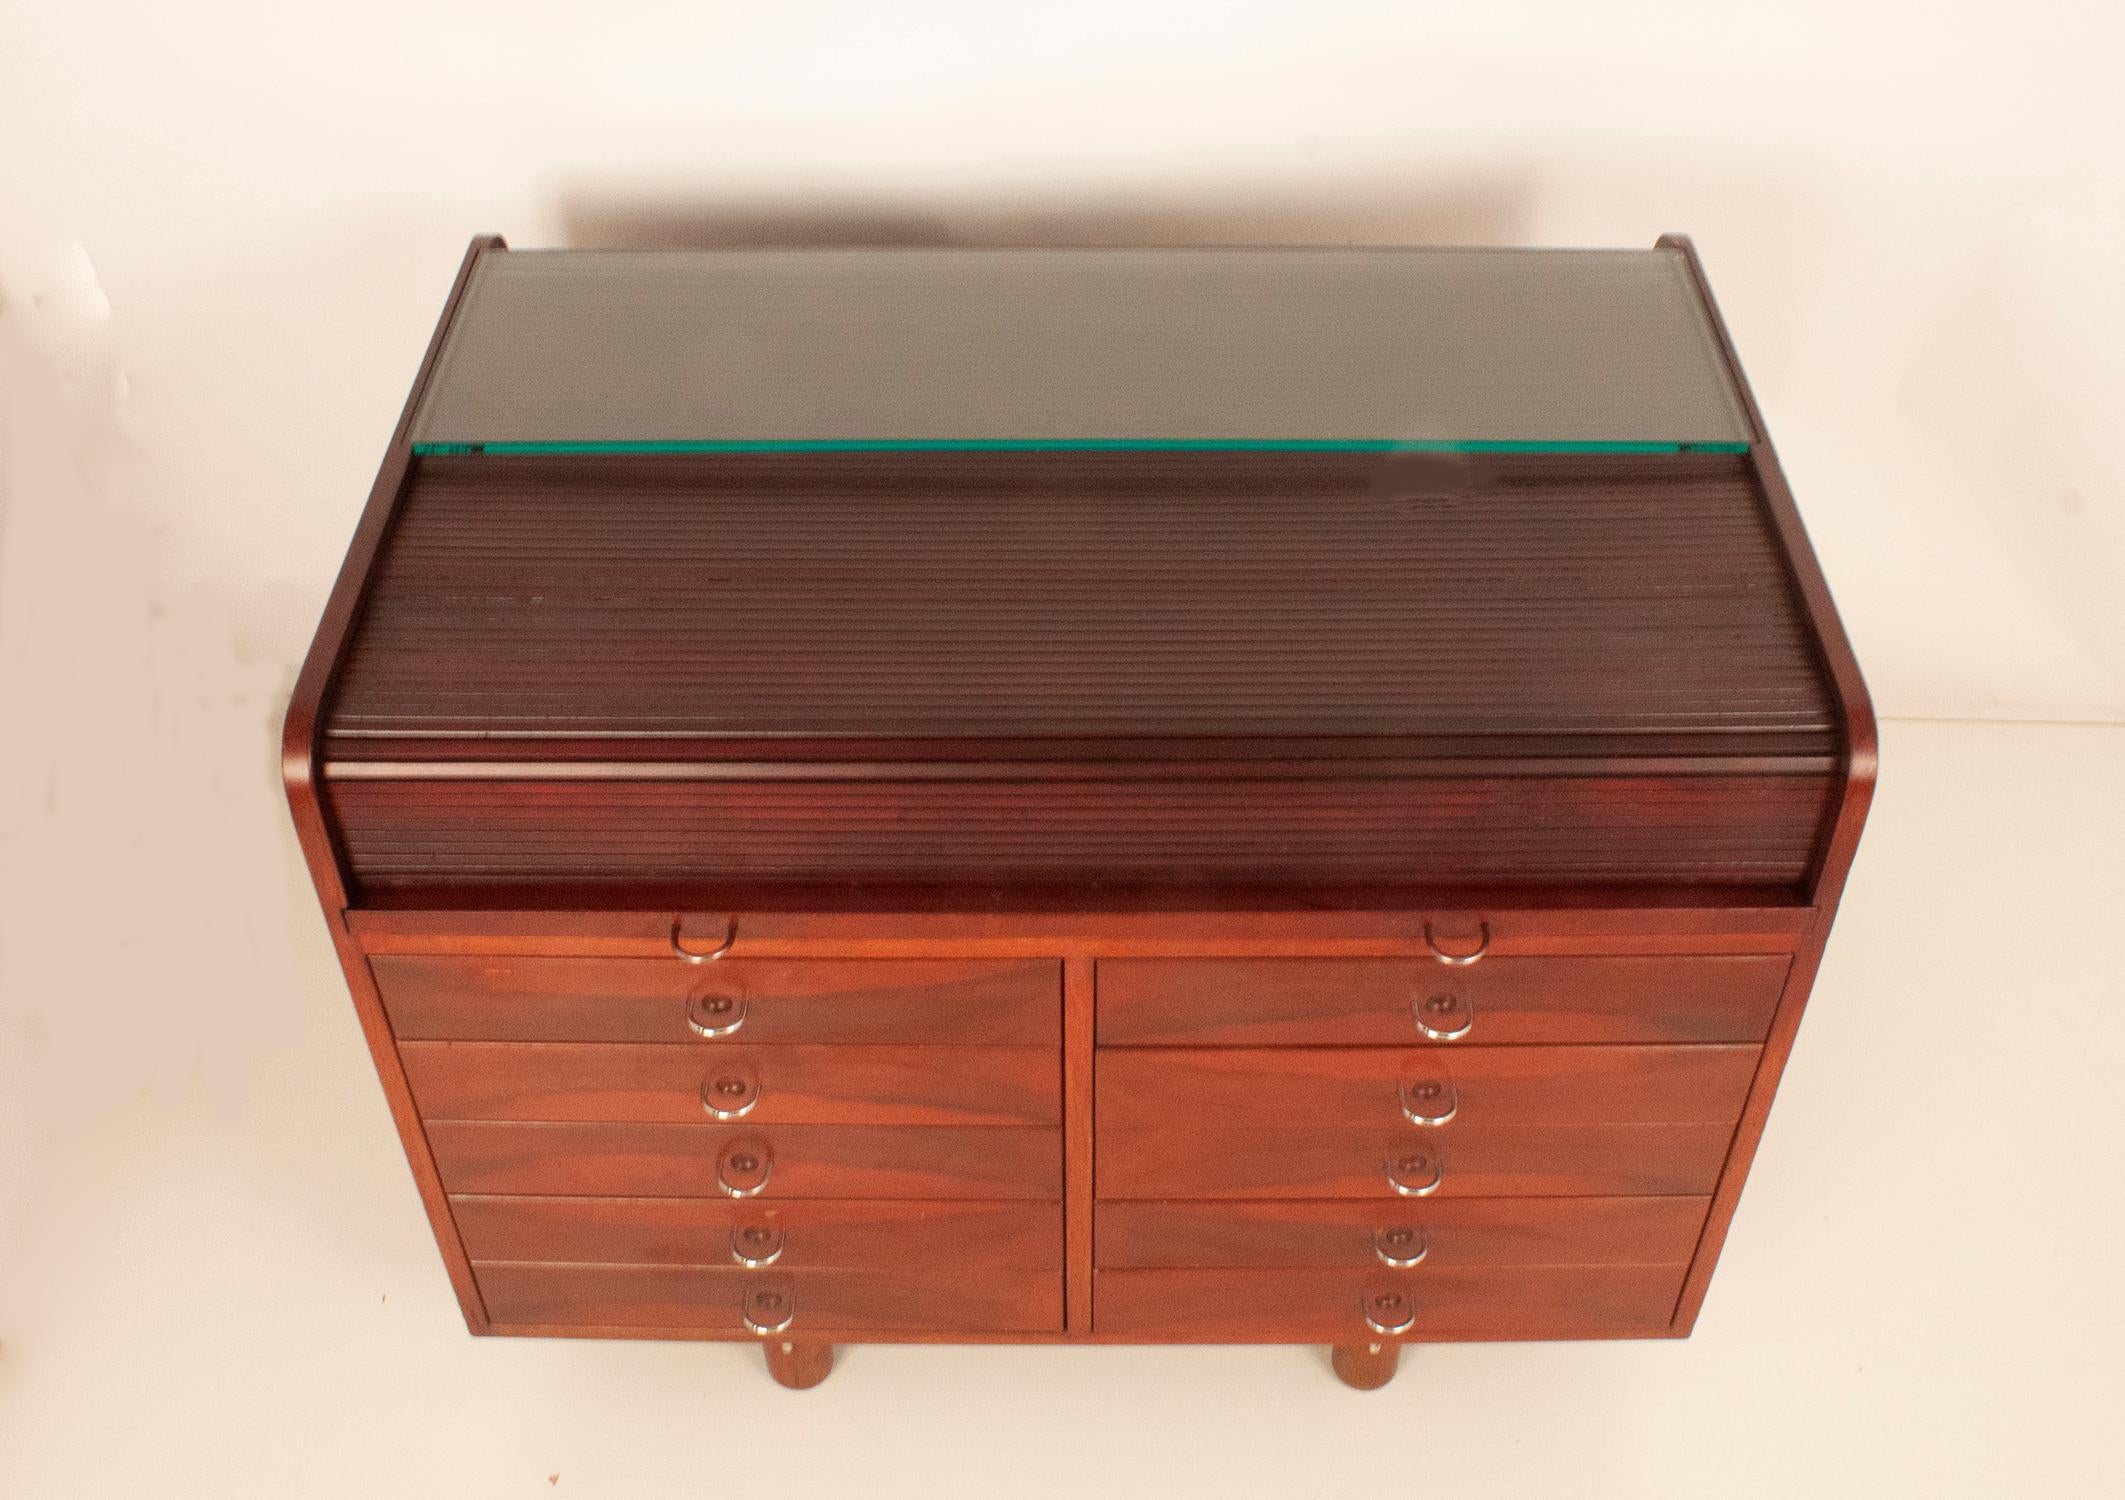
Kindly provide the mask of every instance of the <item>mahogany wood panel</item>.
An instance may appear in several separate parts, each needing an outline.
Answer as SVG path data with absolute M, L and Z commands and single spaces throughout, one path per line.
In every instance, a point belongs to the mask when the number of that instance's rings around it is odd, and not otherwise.
M 894 1334 L 1061 1331 L 1062 1287 L 1060 1277 L 1035 1271 L 957 1268 L 934 1275 L 843 1270 L 749 1271 L 734 1267 L 655 1267 L 482 1263 L 476 1266 L 481 1292 L 497 1321 L 698 1329 L 735 1336 L 753 1334 L 744 1317 L 749 1306 L 756 1318 L 790 1318 L 780 1337 L 834 1338 Z
M 862 1343 L 934 1343 L 940 1345 L 1261 1345 L 1323 1343 L 1320 1334 L 1279 1334 L 1260 1329 L 1213 1328 L 1169 1334 L 1109 1334 L 1096 1328 L 1058 1332 L 955 1332 L 933 1328 L 920 1333 L 864 1332 Z M 749 1333 L 742 1339 L 713 1328 L 630 1328 L 624 1324 L 497 1324 L 482 1331 L 509 1339 L 622 1339 L 692 1343 L 757 1343 Z M 1685 1339 L 1686 1333 L 1667 1323 L 1659 1328 L 1587 1329 L 1561 1328 L 1537 1336 L 1544 1343 L 1582 1339 Z M 1502 1331 L 1464 1330 L 1451 1335 L 1451 1343 L 1526 1343 L 1531 1336 Z M 1425 1343 L 1404 1333 L 1405 1343 Z
M 670 959 L 669 935 L 677 912 L 689 933 L 717 933 L 735 919 L 735 941 L 730 958 L 939 959 L 1182 957 L 1393 957 L 1421 959 L 1426 972 L 1438 967 L 1421 935 L 1428 920 L 1446 942 L 1472 941 L 1479 920 L 1491 929 L 1490 957 L 1618 954 L 1789 955 L 1813 922 L 1807 906 L 1740 900 L 1731 889 L 1550 888 L 1533 907 L 1527 891 L 1315 888 L 1304 901 L 1203 890 L 1151 892 L 1104 886 L 1042 893 L 1054 906 L 1030 908 L 998 891 L 929 891 L 926 903 L 897 907 L 890 902 L 923 894 L 899 887 L 811 889 L 803 906 L 775 905 L 788 889 L 751 890 L 741 907 L 703 903 L 699 886 L 671 891 L 662 906 L 640 907 L 583 904 L 584 888 L 546 890 L 569 898 L 546 910 L 481 906 L 358 908 L 346 913 L 347 924 L 371 955 L 501 955 Z M 1693 1036 L 1674 1039 L 1716 1041 L 1744 1038 Z
M 1759 1049 L 1753 1046 L 1470 1047 L 1437 1045 L 1415 1048 L 1102 1049 L 1099 1060 L 1098 1115 L 1103 1130 L 1155 1129 L 1175 1122 L 1205 1130 L 1288 1125 L 1401 1127 L 1414 1112 L 1444 1139 L 1486 1125 L 1613 1123 L 1731 1123 L 1737 1118 L 1756 1067 Z
M 719 1172 L 736 1187 L 749 1188 L 765 1177 L 759 1198 L 874 1198 L 1059 1199 L 1062 1179 L 1061 1138 L 1056 1128 L 963 1126 L 799 1126 L 616 1124 L 542 1124 L 430 1121 L 426 1130 L 445 1184 L 451 1193 L 718 1197 Z
M 879 1344 L 1081 1346 L 1321 1344 L 1319 1334 L 1278 1335 L 1258 1329 L 1208 1328 L 1187 1334 L 1108 1334 L 1095 1327 L 1085 1331 L 958 1332 L 938 1329 L 910 1333 L 864 1332 L 860 1342 Z M 647 1328 L 613 1324 L 495 1322 L 481 1331 L 495 1336 L 639 1341 L 760 1342 L 756 1337 L 703 1328 Z M 1540 1342 L 1625 1337 L 1636 1339 L 1686 1337 L 1672 1325 L 1625 1332 L 1563 1329 L 1539 1336 Z M 1468 1329 L 1450 1336 L 1454 1342 L 1528 1342 L 1530 1334 Z M 1404 1334 L 1404 1342 L 1425 1342 Z
M 421 1114 L 432 1119 L 694 1123 L 727 1116 L 756 1124 L 1060 1124 L 1061 1074 L 1054 1048 L 865 1046 L 861 1047 L 408 1041 L 400 1049 Z
M 1622 1195 L 1697 1195 L 1711 1192 L 1734 1131 L 1730 1122 L 1715 1124 L 1492 1126 L 1455 1130 L 1311 1128 L 1300 1125 L 1238 1129 L 1201 1129 L 1178 1123 L 1158 1129 L 1099 1130 L 1096 1183 L 1101 1199 L 1399 1197 L 1386 1175 L 1393 1164 L 1410 1187 L 1438 1183 L 1432 1194 L 1443 1197 Z
M 1787 569 L 1805 613 L 1812 643 L 1835 691 L 1843 750 L 1842 790 L 1833 819 L 1826 828 L 1808 884 L 1815 918 L 1797 952 L 1788 985 L 1766 1041 L 1764 1055 L 1675 1314 L 1674 1331 L 1685 1335 L 1693 1329 L 1799 1026 L 1858 846 L 1878 776 L 1878 733 L 1870 696 L 1764 421 L 1692 242 L 1685 235 L 1662 235 L 1659 246 L 1681 251 L 1743 405 L 1752 435 L 1749 458 Z
M 732 957 L 696 967 L 668 956 L 659 961 L 381 955 L 370 960 L 395 1032 L 401 1040 L 506 1040 L 678 1042 L 708 1047 L 721 1043 L 897 1043 L 1053 1046 L 1060 1038 L 1060 964 L 1052 962 L 906 961 L 789 961 Z M 698 1014 L 709 1025 L 735 1025 L 725 1038 L 704 1039 L 688 1024 L 689 1001 L 733 1003 L 719 1014 Z
M 1387 1271 L 1180 1269 L 1100 1270 L 1095 1283 L 1095 1324 L 1102 1334 L 1150 1338 L 1242 1338 L 1331 1342 L 1373 1341 L 1384 1336 L 1364 1321 L 1368 1306 L 1389 1323 L 1414 1315 L 1404 1337 L 1413 1340 L 1495 1337 L 1533 1338 L 1643 1335 L 1665 1333 L 1682 1277 L 1682 1265 L 1655 1266 L 1514 1267 L 1506 1269 L 1438 1268 L 1435 1274 Z
M 985 1266 L 1061 1272 L 1063 1225 L 1058 1204 L 937 1200 L 766 1200 L 458 1195 L 450 1201 L 467 1254 L 477 1261 L 530 1261 L 657 1265 L 730 1265 L 771 1255 L 778 1269 L 917 1269 L 976 1262 Z
M 1708 1200 L 1704 1197 L 1433 1198 L 1374 1203 L 1343 1200 L 1109 1202 L 1098 1205 L 1097 1260 L 1100 1268 L 1221 1268 L 1326 1267 L 1378 1272 L 1394 1260 L 1418 1258 L 1415 1271 L 1463 1267 L 1684 1264 L 1694 1249 Z
M 435 371 L 443 343 L 483 256 L 507 249 L 500 236 L 480 235 L 470 240 L 371 489 L 293 689 L 282 729 L 282 775 L 297 838 L 336 954 L 425 1213 L 469 1329 L 482 1333 L 490 1327 L 469 1265 L 452 1226 L 439 1177 L 393 1048 L 390 1026 L 346 914 L 352 881 L 321 799 L 320 737 L 323 707 L 367 593 L 369 579 L 403 495 L 411 466 L 410 431 L 416 410 Z
M 1427 959 L 1109 959 L 1098 965 L 1098 1039 L 1102 1045 L 1402 1045 L 1425 1040 L 1414 1007 L 1441 1004 L 1433 1029 L 1450 1031 L 1470 1022 L 1460 1043 L 1747 1042 L 1763 1039 L 1790 961 L 1771 955 L 1676 957 L 1505 957 L 1492 954 L 1463 969 Z

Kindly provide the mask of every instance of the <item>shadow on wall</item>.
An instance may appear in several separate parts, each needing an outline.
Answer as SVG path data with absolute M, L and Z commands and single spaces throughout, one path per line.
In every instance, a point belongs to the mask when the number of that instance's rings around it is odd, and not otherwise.
M 1161 194 L 1154 203 L 1123 196 L 916 205 L 880 200 L 805 201 L 709 200 L 663 191 L 627 192 L 591 187 L 562 191 L 555 213 L 569 247 L 623 249 L 1253 245 L 1516 245 L 1524 242 L 1534 190 L 1529 179 L 1501 175 L 1420 190 L 1357 183 L 1328 190 L 1216 197 Z

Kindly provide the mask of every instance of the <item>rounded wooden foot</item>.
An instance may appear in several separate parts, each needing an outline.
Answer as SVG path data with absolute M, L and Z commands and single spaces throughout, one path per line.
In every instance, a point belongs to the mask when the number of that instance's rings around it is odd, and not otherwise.
M 830 1343 L 780 1340 L 771 1338 L 763 1344 L 768 1371 L 777 1382 L 790 1389 L 808 1389 L 821 1383 L 831 1371 L 834 1361 L 834 1346 Z
M 1360 1344 L 1339 1344 L 1332 1347 L 1331 1362 L 1336 1375 L 1346 1384 L 1358 1390 L 1376 1390 L 1389 1383 L 1396 1372 L 1401 1345 L 1389 1342 Z

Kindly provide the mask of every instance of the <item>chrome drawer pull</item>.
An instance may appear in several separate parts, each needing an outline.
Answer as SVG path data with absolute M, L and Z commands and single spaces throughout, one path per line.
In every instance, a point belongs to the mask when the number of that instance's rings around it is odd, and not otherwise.
M 1406 1332 L 1414 1325 L 1416 1314 L 1415 1298 L 1408 1292 L 1400 1288 L 1370 1290 L 1364 1295 L 1361 1305 L 1366 1325 L 1376 1333 L 1390 1336 Z
M 740 1141 L 729 1146 L 718 1156 L 715 1181 L 719 1190 L 728 1196 L 741 1199 L 757 1196 L 767 1186 L 772 1174 L 772 1156 L 764 1143 Z M 733 1182 L 733 1173 L 738 1180 Z
M 1388 1226 L 1377 1230 L 1374 1237 L 1374 1246 L 1377 1257 L 1383 1264 L 1398 1269 L 1416 1266 L 1423 1261 L 1428 1253 L 1428 1236 L 1423 1230 L 1407 1226 Z
M 736 1120 L 749 1114 L 758 1104 L 760 1093 L 758 1081 L 749 1068 L 739 1064 L 733 1064 L 714 1071 L 704 1078 L 700 1088 L 701 1103 L 708 1114 L 719 1120 Z
M 1443 1126 L 1458 1114 L 1458 1093 L 1451 1079 L 1434 1078 L 1404 1083 L 1398 1091 L 1403 1114 L 1410 1123 L 1426 1127 Z
M 1442 991 L 1414 1001 L 1412 1007 L 1415 1027 L 1427 1038 L 1437 1041 L 1451 1041 L 1467 1036 L 1473 1027 L 1475 1007 L 1472 995 Z
M 1438 1191 L 1443 1181 L 1443 1161 L 1435 1151 L 1424 1150 L 1406 1153 L 1388 1160 L 1385 1165 L 1386 1181 L 1397 1194 L 1407 1197 L 1426 1197 Z
M 1465 955 L 1450 954 L 1442 949 L 1436 941 L 1432 922 L 1427 919 L 1423 925 L 1423 936 L 1426 944 L 1437 961 L 1448 966 L 1463 966 L 1472 965 L 1485 956 L 1491 943 L 1491 931 L 1486 920 L 1479 919 L 1479 944 L 1473 952 Z
M 726 933 L 721 943 L 709 952 L 696 952 L 685 947 L 681 940 L 683 917 L 675 916 L 671 926 L 669 940 L 672 953 L 683 961 L 692 964 L 704 964 L 722 958 L 734 945 L 736 937 L 736 920 L 734 916 L 728 919 Z
M 686 1022 L 690 1029 L 704 1038 L 717 1038 L 736 1032 L 746 1021 L 747 1007 L 743 1000 L 727 996 L 689 995 L 686 1005 Z
M 794 1318 L 795 1300 L 793 1289 L 777 1285 L 765 1285 L 748 1288 L 741 1303 L 741 1314 L 746 1327 L 754 1334 L 764 1336 L 782 1332 L 790 1327 Z
M 730 1242 L 732 1258 L 739 1265 L 753 1270 L 772 1265 L 781 1258 L 784 1247 L 783 1232 L 779 1226 L 754 1224 L 736 1226 L 731 1232 Z

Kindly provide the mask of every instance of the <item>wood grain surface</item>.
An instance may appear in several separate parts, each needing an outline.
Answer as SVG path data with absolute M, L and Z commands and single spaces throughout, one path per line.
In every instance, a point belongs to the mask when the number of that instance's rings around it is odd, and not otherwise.
M 653 1265 L 731 1265 L 772 1253 L 779 1269 L 942 1270 L 973 1260 L 995 1266 L 1062 1273 L 1062 1222 L 1057 1204 L 944 1200 L 776 1200 L 458 1195 L 450 1200 L 467 1252 L 473 1259 Z
M 1379 1337 L 1365 1322 L 1365 1309 L 1379 1298 L 1393 1299 L 1385 1313 L 1414 1316 L 1407 1338 L 1635 1336 L 1664 1332 L 1682 1279 L 1682 1265 L 1441 1269 L 1434 1275 L 1306 1270 L 1101 1270 L 1095 1282 L 1095 1325 L 1104 1334 L 1152 1338 L 1244 1337 L 1265 1341 L 1305 1339 L 1331 1344 Z
M 1103 1268 L 1239 1268 L 1328 1267 L 1371 1272 L 1394 1260 L 1418 1258 L 1416 1269 L 1451 1267 L 1682 1264 L 1693 1250 L 1708 1201 L 1703 1197 L 1440 1198 L 1378 1202 L 1336 1200 L 1105 1202 L 1098 1208 L 1098 1265 Z
M 773 1310 L 790 1316 L 786 1335 L 855 1339 L 880 1333 L 1062 1331 L 1062 1282 L 1058 1275 L 1023 1270 L 957 1268 L 956 1274 L 911 1276 L 899 1271 L 749 1271 L 738 1268 L 601 1266 L 482 1263 L 476 1267 L 482 1294 L 500 1322 L 612 1324 L 651 1328 L 696 1328 L 740 1337 L 749 1331 L 742 1314 L 750 1299 L 766 1295 L 781 1299 Z
M 630 1041 L 690 1043 L 899 1043 L 1052 1046 L 1060 1039 L 1060 964 L 1049 962 L 914 961 L 786 961 L 732 957 L 693 967 L 671 958 L 641 961 L 517 957 L 375 956 L 370 962 L 396 1035 L 402 1040 Z M 712 1020 L 736 1026 L 722 1039 L 703 1039 L 688 1023 L 689 1000 L 728 1001 L 744 1006 Z
M 445 1185 L 453 1193 L 718 1196 L 719 1157 L 735 1149 L 766 1165 L 759 1198 L 875 1198 L 1058 1199 L 1062 1180 L 1062 1136 L 1056 1128 L 961 1126 L 800 1126 L 616 1124 L 539 1124 L 433 1121 L 426 1128 Z M 739 1187 L 749 1187 L 763 1172 L 742 1167 L 725 1175 Z
M 727 1045 L 407 1041 L 400 1048 L 417 1104 L 430 1119 L 698 1123 L 718 1112 L 756 1124 L 976 1125 L 1057 1124 L 1061 1121 L 1060 1068 L 1055 1048 Z
M 1177 1123 L 1208 1130 L 1303 1124 L 1308 1127 L 1366 1126 L 1436 1131 L 1443 1140 L 1489 1125 L 1731 1122 L 1737 1117 L 1758 1062 L 1756 1046 L 1672 1046 L 1166 1049 L 1101 1049 L 1097 1114 L 1103 1131 L 1150 1129 Z
M 1420 1133 L 1412 1127 L 1359 1129 L 1302 1126 L 1206 1130 L 1181 1122 L 1153 1129 L 1100 1129 L 1096 1151 L 1098 1193 L 1102 1199 L 1354 1197 L 1396 1199 L 1387 1168 L 1400 1163 L 1404 1183 L 1419 1187 L 1437 1179 L 1436 1196 L 1704 1195 L 1714 1187 L 1735 1126 L 1728 1122 L 1715 1124 L 1482 1126 Z
M 1788 962 L 1783 956 L 1623 957 L 1516 957 L 1491 954 L 1468 968 L 1454 969 L 1430 959 L 1108 959 L 1099 964 L 1098 1038 L 1102 1045 L 1402 1045 L 1424 1041 L 1413 1008 L 1442 995 L 1450 1002 L 1440 1030 L 1470 1022 L 1464 1043 L 1760 1042 L 1778 1000 Z

